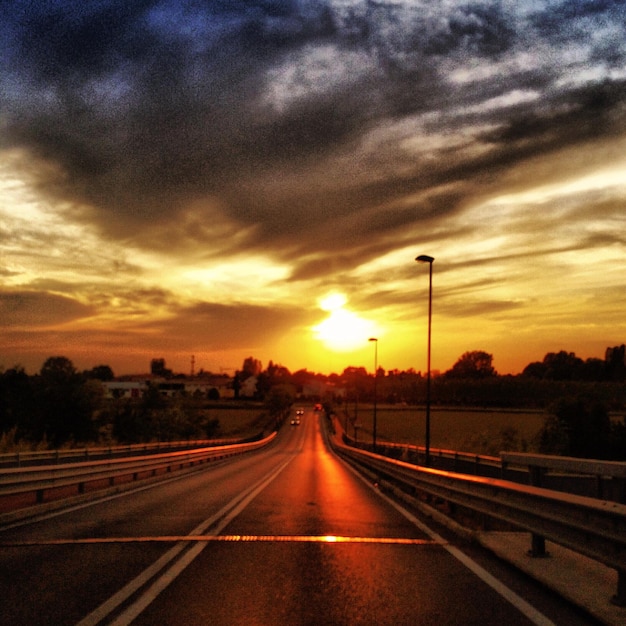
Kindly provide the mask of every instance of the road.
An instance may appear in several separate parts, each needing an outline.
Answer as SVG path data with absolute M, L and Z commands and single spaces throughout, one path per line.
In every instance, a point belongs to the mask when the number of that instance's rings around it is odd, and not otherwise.
M 390 501 L 329 451 L 320 415 L 308 409 L 299 427 L 287 424 L 267 449 L 220 463 L 184 477 L 173 476 L 169 481 L 63 511 L 34 522 L 0 530 L 0 625 L 64 624 L 217 625 L 365 625 L 564 624 L 571 626 L 594 623 L 549 593 L 475 547 L 461 545 L 441 529 L 432 528 Z

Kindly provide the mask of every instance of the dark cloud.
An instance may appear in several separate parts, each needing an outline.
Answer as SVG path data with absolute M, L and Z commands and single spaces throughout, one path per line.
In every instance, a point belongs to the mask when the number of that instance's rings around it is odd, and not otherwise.
M 505 63 L 535 44 L 549 50 L 553 41 L 589 45 L 591 30 L 623 14 L 624 2 L 577 2 L 518 12 L 499 2 L 428 3 L 238 2 L 74 1 L 10 2 L 8 25 L 2 26 L 10 46 L 3 56 L 5 75 L 1 103 L 6 146 L 23 147 L 57 166 L 47 170 L 42 189 L 89 208 L 82 215 L 112 237 L 166 250 L 205 246 L 207 255 L 229 253 L 227 233 L 246 232 L 232 246 L 268 251 L 285 260 L 299 260 L 293 278 L 308 278 L 355 265 L 391 248 L 392 243 L 371 245 L 372 236 L 392 238 L 398 231 L 417 230 L 435 216 L 451 215 L 471 199 L 494 188 L 498 174 L 523 160 L 589 138 L 614 134 L 624 127 L 625 82 L 615 79 L 563 87 L 558 80 L 574 71 L 538 58 L 535 68 Z M 425 141 L 436 134 L 469 135 L 465 146 L 444 143 L 421 155 L 402 150 L 402 135 L 364 149 L 369 134 L 396 125 L 413 124 L 420 115 L 430 120 L 424 128 Z M 537 99 L 490 108 L 482 105 L 517 88 L 537 92 Z M 500 63 L 504 69 L 484 78 L 454 82 L 450 73 Z M 594 46 L 590 57 L 616 67 L 625 46 Z M 336 219 L 338 227 L 322 235 L 318 224 Z
M 565 38 L 572 35 L 572 30 L 576 30 L 580 34 L 591 35 L 589 27 L 593 25 L 593 19 L 597 18 L 623 21 L 624 13 L 624 4 L 622 0 L 579 0 L 573 1 L 564 0 L 559 3 L 546 3 L 546 7 L 535 12 L 530 18 L 535 28 L 552 37 L 561 37 Z
M 512 118 L 499 130 L 486 136 L 487 141 L 502 145 L 509 152 L 517 156 L 520 151 L 526 154 L 558 149 L 566 145 L 583 142 L 588 139 L 622 133 L 626 116 L 626 81 L 605 81 L 579 88 L 553 98 L 548 103 L 542 102 L 540 108 Z
M 440 313 L 452 318 L 458 318 L 469 319 L 473 317 L 480 317 L 484 319 L 488 319 L 498 317 L 503 313 L 513 313 L 518 310 L 521 311 L 526 308 L 526 304 L 519 301 L 495 300 L 482 299 L 472 302 L 467 300 L 460 302 L 447 301 L 440 308 Z
M 0 325 L 6 329 L 24 327 L 36 327 L 45 328 L 74 321 L 81 318 L 87 317 L 93 313 L 94 309 L 68 297 L 43 292 L 29 291 L 0 291 Z
M 516 37 L 515 32 L 510 25 L 512 16 L 505 13 L 497 3 L 483 4 L 477 2 L 459 6 L 452 10 L 442 28 L 428 34 L 425 51 L 437 54 L 448 54 L 453 50 L 463 49 L 472 54 L 488 57 L 501 54 L 511 47 Z
M 173 339 L 179 337 L 183 341 L 189 341 L 191 345 L 202 345 L 205 350 L 239 349 L 254 345 L 259 342 L 259 336 L 265 343 L 283 335 L 286 329 L 303 323 L 307 318 L 298 306 L 265 306 L 242 303 L 226 304 L 206 302 L 200 302 L 195 304 L 174 309 L 172 318 L 164 321 L 149 323 L 152 329 L 160 329 L 163 337 Z
M 252 351 L 283 336 L 286 329 L 310 326 L 317 318 L 316 312 L 303 311 L 301 306 L 259 305 L 240 303 L 225 304 L 209 302 L 179 303 L 172 293 L 157 288 L 115 292 L 116 303 L 113 311 L 110 297 L 94 297 L 92 306 L 86 306 L 73 299 L 41 291 L 0 291 L 0 326 L 3 330 L 3 348 L 6 354 L 20 353 L 19 361 L 35 371 L 48 354 L 69 354 L 86 368 L 105 358 L 117 368 L 119 362 L 128 371 L 128 362 L 144 363 L 142 371 L 147 370 L 150 359 L 161 354 L 182 355 L 232 351 Z M 87 327 L 73 322 L 94 315 L 102 315 L 105 322 Z M 123 315 L 114 325 L 106 322 L 110 314 Z M 2 362 L 0 366 L 9 366 L 13 363 Z

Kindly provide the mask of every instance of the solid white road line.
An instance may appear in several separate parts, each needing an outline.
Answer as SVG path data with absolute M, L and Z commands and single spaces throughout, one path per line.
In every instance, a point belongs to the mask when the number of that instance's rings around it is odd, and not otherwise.
M 155 576 L 159 575 L 149 588 L 111 623 L 120 626 L 130 624 L 156 597 L 165 588 L 199 555 L 206 546 L 206 542 L 198 542 L 181 558 L 171 564 L 191 543 L 187 541 L 180 541 L 152 565 L 78 623 L 77 626 L 95 626 L 100 623 L 143 587 L 147 585 Z M 212 528 L 207 536 L 218 535 L 225 526 L 231 521 L 262 491 L 281 473 L 294 457 L 290 455 L 288 459 L 247 490 L 240 494 L 214 515 L 203 522 L 188 534 L 192 537 L 205 533 L 207 529 Z
M 345 464 L 347 468 L 359 478 L 385 501 L 397 510 L 420 530 L 429 536 L 435 542 L 440 545 L 490 587 L 514 606 L 536 626 L 556 626 L 553 622 L 520 596 L 510 589 L 460 550 L 447 542 L 437 533 L 421 521 L 410 512 L 380 491 L 377 487 L 373 485 L 350 464 L 337 457 Z

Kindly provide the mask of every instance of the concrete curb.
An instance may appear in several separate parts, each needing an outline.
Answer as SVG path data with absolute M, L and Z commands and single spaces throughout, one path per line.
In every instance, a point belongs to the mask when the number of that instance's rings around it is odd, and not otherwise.
M 620 626 L 626 623 L 626 607 L 620 607 L 612 603 L 611 599 L 617 590 L 617 572 L 593 560 L 553 543 L 546 542 L 547 557 L 531 557 L 528 552 L 531 545 L 531 534 L 526 532 L 501 532 L 487 531 L 475 533 L 475 539 L 482 546 L 568 600 L 608 626 Z

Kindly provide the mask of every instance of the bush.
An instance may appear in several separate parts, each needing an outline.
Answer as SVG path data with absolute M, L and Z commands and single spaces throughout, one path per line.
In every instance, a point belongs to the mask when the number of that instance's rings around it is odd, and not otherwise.
M 576 398 L 565 398 L 558 401 L 551 407 L 549 416 L 540 434 L 540 452 L 547 454 L 558 454 L 577 457 L 604 459 L 609 458 L 611 448 L 612 428 L 608 412 L 603 404 L 583 397 Z

